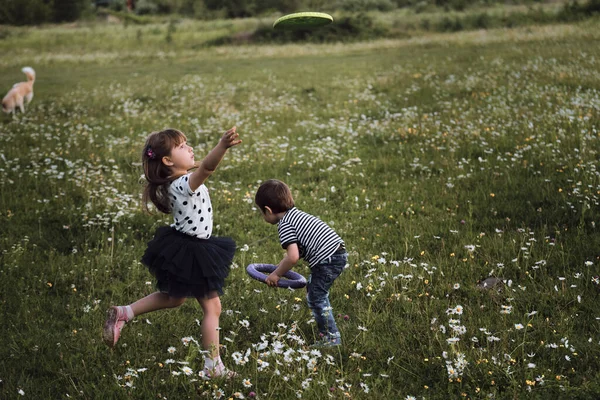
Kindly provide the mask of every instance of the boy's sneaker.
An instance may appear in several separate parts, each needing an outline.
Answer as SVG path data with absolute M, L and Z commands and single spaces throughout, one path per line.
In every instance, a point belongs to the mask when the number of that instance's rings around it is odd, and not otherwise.
M 310 346 L 310 348 L 322 348 L 337 347 L 341 345 L 341 338 L 339 337 L 323 337 L 323 338 L 317 341 Z
M 127 322 L 125 310 L 121 307 L 117 306 L 113 306 L 107 310 L 107 317 L 104 325 L 103 332 L 102 336 L 105 343 L 110 347 L 114 347 L 119 339 L 121 331 L 126 322 Z

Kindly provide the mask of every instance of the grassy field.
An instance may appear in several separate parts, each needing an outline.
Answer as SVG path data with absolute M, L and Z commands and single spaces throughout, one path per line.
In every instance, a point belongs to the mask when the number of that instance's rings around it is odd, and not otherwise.
M 600 391 L 599 233 L 600 169 L 600 20 L 576 24 L 418 36 L 348 44 L 267 46 L 195 47 L 187 23 L 201 36 L 202 23 L 182 22 L 167 41 L 167 26 L 80 25 L 5 29 L 0 44 L 0 87 L 4 92 L 24 77 L 19 68 L 29 64 L 37 71 L 34 100 L 24 115 L 0 118 L 0 398 L 7 399 L 137 399 L 234 398 L 283 399 L 436 399 L 597 398 Z M 204 382 L 197 377 L 203 361 L 199 351 L 201 308 L 191 300 L 178 309 L 142 315 L 124 329 L 119 345 L 111 351 L 100 340 L 106 307 L 131 302 L 154 291 L 151 277 L 139 260 L 156 227 L 169 223 L 169 217 L 141 213 L 140 152 L 147 133 L 166 127 L 181 128 L 200 156 L 216 144 L 222 131 L 236 124 L 244 143 L 231 151 L 208 183 L 215 211 L 215 235 L 234 237 L 239 247 L 222 301 L 221 337 L 224 362 L 241 375 L 237 380 Z M 280 178 L 290 184 L 298 206 L 330 223 L 345 240 L 350 253 L 349 266 L 334 285 L 331 296 L 345 344 L 338 350 L 316 352 L 306 348 L 315 338 L 315 327 L 301 291 L 273 290 L 247 277 L 244 266 L 252 262 L 276 263 L 282 254 L 274 227 L 264 223 L 252 200 L 262 179 Z M 492 275 L 504 283 L 491 290 L 478 290 L 476 282 Z M 224 21 L 205 24 L 206 32 L 228 23 Z M 308 276 L 308 267 L 302 263 L 295 270 Z

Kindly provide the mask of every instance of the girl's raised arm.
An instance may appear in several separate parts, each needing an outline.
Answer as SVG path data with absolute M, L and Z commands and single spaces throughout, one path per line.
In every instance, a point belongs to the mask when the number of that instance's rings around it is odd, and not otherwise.
M 198 168 L 191 174 L 189 184 L 191 190 L 195 190 L 206 181 L 207 178 L 214 172 L 229 148 L 237 145 L 243 142 L 239 139 L 239 135 L 236 131 L 236 127 L 234 126 L 223 134 L 219 142 L 199 164 Z

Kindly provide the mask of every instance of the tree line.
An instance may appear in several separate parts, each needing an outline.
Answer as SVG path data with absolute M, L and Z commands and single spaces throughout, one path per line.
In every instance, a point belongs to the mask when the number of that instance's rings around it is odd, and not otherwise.
M 283 13 L 312 10 L 330 12 L 336 11 L 361 12 L 373 10 L 386 11 L 407 7 L 422 9 L 430 6 L 450 10 L 462 10 L 476 4 L 496 3 L 502 0 L 305 0 L 2 0 L 3 5 L 0 9 L 0 24 L 11 25 L 34 25 L 38 24 L 67 22 L 93 17 L 99 9 L 108 8 L 117 11 L 125 11 L 141 15 L 180 15 L 199 19 L 238 18 L 257 16 L 273 13 Z M 512 3 L 536 4 L 546 0 L 513 0 Z M 587 0 L 596 11 L 600 0 Z M 571 0 L 571 4 L 580 7 L 576 0 Z

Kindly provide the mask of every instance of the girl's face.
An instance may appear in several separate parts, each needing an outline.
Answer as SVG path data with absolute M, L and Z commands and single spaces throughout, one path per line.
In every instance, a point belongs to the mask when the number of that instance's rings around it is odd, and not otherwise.
M 188 145 L 186 141 L 182 141 L 182 143 L 178 144 L 172 149 L 169 157 L 164 157 L 171 162 L 167 165 L 172 169 L 174 173 L 181 172 L 186 172 L 194 167 L 194 155 L 193 148 Z

